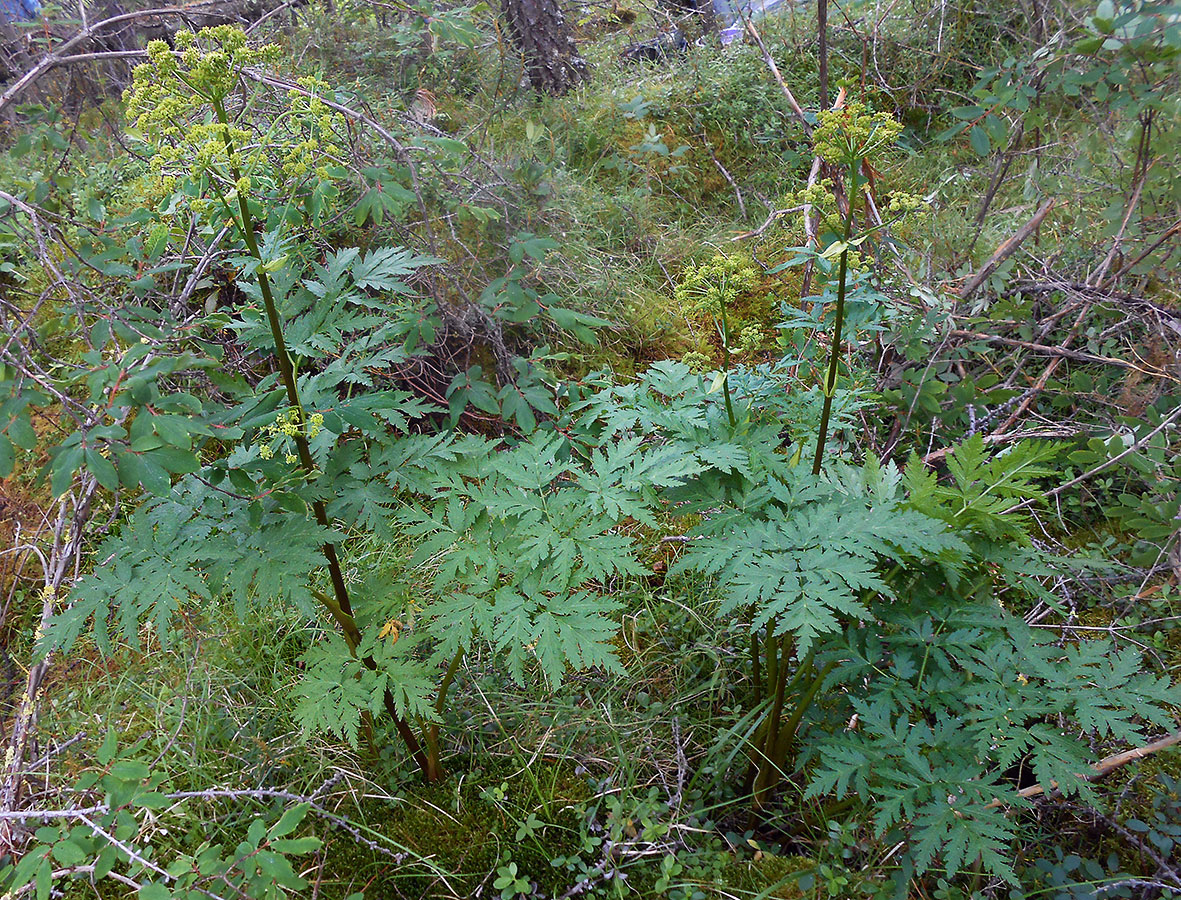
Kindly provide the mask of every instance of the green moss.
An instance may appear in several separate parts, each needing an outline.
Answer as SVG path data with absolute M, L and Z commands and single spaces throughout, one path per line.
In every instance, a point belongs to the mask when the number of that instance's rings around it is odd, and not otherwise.
M 805 896 L 798 884 L 800 874 L 814 867 L 813 861 L 803 857 L 766 854 L 757 854 L 753 859 L 734 858 L 720 874 L 716 887 L 776 900 L 796 900 Z M 721 897 L 726 895 L 720 891 L 713 896 Z
M 579 853 L 580 804 L 591 796 L 587 783 L 563 763 L 535 762 L 530 777 L 506 759 L 488 759 L 478 768 L 458 771 L 441 784 L 417 787 L 395 801 L 368 799 L 349 817 L 380 835 L 406 856 L 401 863 L 363 845 L 336 829 L 321 834 L 325 842 L 320 895 L 331 900 L 364 888 L 370 897 L 438 897 L 469 896 L 497 867 L 513 860 L 524 875 L 536 883 L 542 895 L 549 896 L 569 888 L 561 872 L 549 863 L 557 857 Z

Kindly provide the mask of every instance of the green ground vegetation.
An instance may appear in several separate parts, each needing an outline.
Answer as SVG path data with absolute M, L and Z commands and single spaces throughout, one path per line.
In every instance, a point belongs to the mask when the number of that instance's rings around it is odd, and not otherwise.
M 961 3 L 830 6 L 826 41 L 831 109 L 821 109 L 815 6 L 793 4 L 726 49 L 693 14 L 677 20 L 691 46 L 653 65 L 621 62 L 620 52 L 676 16 L 622 2 L 570 10 L 592 77 L 564 98 L 531 94 L 501 22 L 489 7 L 335 3 L 286 10 L 249 31 L 225 25 L 151 43 L 133 75 L 106 59 L 60 65 L 6 110 L 0 170 L 0 556 L 6 757 L 0 794 L 0 897 L 336 898 L 1064 898 L 1181 896 L 1181 754 L 1167 749 L 1095 779 L 1093 764 L 1181 728 L 1181 509 L 1178 82 L 1181 18 L 1164 3 Z M 51 8 L 36 49 L 71 22 Z

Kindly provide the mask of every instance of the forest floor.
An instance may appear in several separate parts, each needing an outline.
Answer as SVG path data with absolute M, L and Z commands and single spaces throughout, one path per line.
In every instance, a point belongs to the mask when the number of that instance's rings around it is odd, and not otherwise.
M 328 620 L 260 595 L 245 619 L 233 604 L 182 606 L 170 645 L 150 629 L 106 652 L 88 635 L 49 662 L 18 806 L 49 809 L 95 793 L 85 774 L 111 769 L 102 747 L 113 730 L 124 757 L 146 760 L 163 791 L 203 793 L 181 811 L 148 806 L 137 840 L 154 860 L 245 840 L 252 822 L 304 801 L 311 806 L 299 833 L 323 842 L 297 860 L 307 898 L 532 897 L 815 898 L 1181 897 L 1181 753 L 1166 750 L 1111 773 L 1093 798 L 1047 795 L 1017 813 L 1016 886 L 967 860 L 962 874 L 913 876 L 872 808 L 807 794 L 806 764 L 753 816 L 743 781 L 752 726 L 748 629 L 716 619 L 717 585 L 697 574 L 671 574 L 695 519 L 629 527 L 647 573 L 611 582 L 621 617 L 610 643 L 626 674 L 591 667 L 554 688 L 536 677 L 519 684 L 490 648 L 472 647 L 459 667 L 443 726 L 445 779 L 423 785 L 388 722 L 378 718 L 358 743 L 302 729 L 289 699 Z M 838 453 L 946 473 L 948 452 L 973 436 L 998 453 L 1024 439 L 1056 442 L 1030 533 L 1037 548 L 1081 563 L 1077 572 L 1045 579 L 1059 607 L 1017 609 L 1081 642 L 1104 640 L 1139 653 L 1137 666 L 1176 684 L 1181 677 L 1180 435 L 1164 422 L 1181 409 L 1181 249 L 1177 240 L 1181 190 L 1175 57 L 1140 53 L 1141 84 L 1128 88 L 1120 64 L 1068 50 L 1087 35 L 1094 10 L 1050 3 L 1037 40 L 1016 3 L 858 5 L 829 15 L 831 88 L 889 113 L 903 125 L 897 150 L 874 164 L 871 181 L 882 210 L 902 195 L 919 198 L 887 234 L 859 248 L 863 289 L 849 307 L 849 373 L 862 395 L 833 434 Z M 667 13 L 617 4 L 584 6 L 574 26 L 592 74 L 565 98 L 533 95 L 486 8 L 464 11 L 423 39 L 420 19 L 377 3 L 306 7 L 263 24 L 256 35 L 280 43 L 280 76 L 320 75 L 341 105 L 389 127 L 417 154 L 434 230 L 429 251 L 447 265 L 447 303 L 476 297 L 505 272 L 512 243 L 546 238 L 528 282 L 589 322 L 593 336 L 551 323 L 449 337 L 401 385 L 446 409 L 461 373 L 502 371 L 504 351 L 579 385 L 603 369 L 624 381 L 667 359 L 712 374 L 733 358 L 750 371 L 782 365 L 813 389 L 824 375 L 825 274 L 817 265 L 805 301 L 803 266 L 784 266 L 810 238 L 801 208 L 814 203 L 822 231 L 841 209 L 832 195 L 806 194 L 815 151 L 776 74 L 813 121 L 819 108 L 815 8 L 799 6 L 757 24 L 761 39 L 716 48 L 691 16 L 681 22 L 690 48 L 653 64 L 625 63 L 620 53 L 670 21 Z M 141 197 L 149 166 L 125 145 L 117 97 L 96 106 L 24 106 L 3 134 L 0 191 L 52 207 L 67 230 L 97 202 L 111 215 Z M 46 544 L 56 510 L 32 452 L 0 486 L 0 554 L 5 740 L 14 734 L 45 600 L 38 556 L 20 547 Z M 325 230 L 325 247 L 428 246 L 397 152 L 365 142 Z M 685 286 L 720 257 L 751 273 L 729 299 L 728 343 Z M 410 532 L 350 543 L 349 566 L 399 566 L 417 550 Z M 460 431 L 512 437 L 538 412 L 483 408 L 476 400 L 458 417 Z M 54 882 L 53 897 L 135 897 L 134 888 L 81 875 Z M 216 272 L 196 299 L 214 309 L 233 288 Z M 1082 738 L 1092 762 L 1126 747 L 1092 732 Z M 1039 781 L 1017 763 L 1008 774 L 1014 791 Z M 103 531 L 127 510 L 102 506 Z M 14 230 L 0 257 L 19 261 Z M 64 66 L 47 92 L 70 88 Z

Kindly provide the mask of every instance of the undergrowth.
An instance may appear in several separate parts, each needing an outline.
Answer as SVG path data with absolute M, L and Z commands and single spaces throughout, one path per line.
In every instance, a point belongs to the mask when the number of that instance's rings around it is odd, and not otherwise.
M 157 46 L 126 100 L 145 115 L 128 134 L 117 98 L 83 111 L 48 102 L 16 112 L 0 164 L 0 291 L 6 339 L 0 359 L 0 512 L 19 564 L 0 570 L 5 658 L 17 662 L 3 712 L 9 736 L 31 719 L 22 673 L 49 659 L 36 731 L 9 756 L 33 762 L 6 803 L 0 877 L 12 897 L 434 897 L 913 898 L 1178 896 L 1178 762 L 1167 750 L 1093 781 L 1090 765 L 1177 726 L 1179 568 L 1175 245 L 1177 25 L 1166 10 L 1106 1 L 1097 7 L 972 3 L 829 9 L 829 92 L 846 91 L 841 113 L 818 111 L 818 39 L 810 6 L 757 22 L 765 48 L 806 113 L 798 117 L 754 42 L 699 43 L 652 66 L 622 63 L 619 52 L 671 20 L 666 10 L 584 9 L 593 78 L 566 97 L 532 96 L 491 10 L 316 5 L 263 24 L 271 51 L 227 28 Z M 1050 198 L 1055 212 L 969 293 L 969 277 Z

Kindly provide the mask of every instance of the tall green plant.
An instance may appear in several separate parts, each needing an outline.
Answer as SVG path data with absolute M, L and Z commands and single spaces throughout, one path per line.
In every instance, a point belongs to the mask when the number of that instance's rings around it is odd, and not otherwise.
M 132 501 L 141 487 L 150 494 L 96 551 L 97 567 L 75 587 L 43 639 L 42 649 L 70 648 L 89 627 L 105 650 L 112 622 L 123 639 L 138 645 L 146 624 L 160 641 L 172 640 L 176 615 L 188 605 L 228 600 L 244 620 L 259 602 L 283 602 L 312 618 L 327 614 L 337 627 L 304 653 L 305 677 L 294 689 L 294 715 L 307 731 L 324 730 L 356 742 L 386 714 L 427 780 L 443 777 L 440 730 L 465 651 L 477 640 L 487 641 L 522 679 L 531 660 L 555 683 L 567 667 L 612 666 L 613 602 L 602 586 L 609 577 L 639 571 L 615 527 L 632 493 L 651 489 L 642 482 L 615 490 L 632 460 L 612 454 L 586 463 L 588 485 L 578 494 L 564 490 L 571 469 L 557 461 L 551 435 L 539 431 L 515 449 L 433 430 L 447 413 L 388 386 L 400 365 L 422 349 L 432 308 L 406 284 L 416 271 L 439 262 L 398 248 L 330 249 L 320 245 L 323 225 L 340 201 L 343 123 L 322 96 L 328 87 L 312 78 L 279 102 L 247 84 L 250 68 L 275 56 L 274 48 L 250 49 L 237 28 L 178 34 L 176 51 L 154 42 L 125 99 L 138 132 L 151 146 L 155 180 L 150 187 L 153 259 L 197 236 L 226 243 L 233 290 L 221 309 L 204 315 L 174 306 L 115 307 L 83 303 L 70 314 L 95 346 L 81 364 L 56 366 L 57 378 L 39 380 L 32 365 L 5 382 L 5 432 L 27 443 L 31 413 L 58 398 L 75 398 L 84 423 L 50 454 L 51 485 L 60 494 L 80 469 Z M 584 340 L 601 320 L 568 311 L 521 284 L 524 256 L 544 257 L 547 243 L 524 234 L 508 251 L 514 269 L 489 287 L 487 305 L 522 322 L 542 310 Z M 409 580 L 428 578 L 436 556 L 407 554 L 383 570 L 350 574 L 347 538 L 365 533 L 390 541 L 400 533 L 415 533 L 448 561 L 433 576 L 439 591 L 425 596 Z M 532 413 L 498 399 L 496 408 L 532 430 Z M 226 344 L 249 361 L 232 373 L 224 367 Z M 510 551 L 510 538 L 525 541 L 529 552 Z M 518 395 L 543 386 L 523 379 Z M 471 567 L 455 565 L 469 551 Z
M 229 108 L 238 91 L 243 68 L 276 57 L 277 47 L 248 49 L 243 31 L 226 25 L 194 34 L 182 31 L 176 38 L 179 59 L 163 41 L 149 44 L 149 62 L 137 68 L 126 98 L 128 112 L 139 130 L 157 143 L 157 156 L 163 178 L 184 177 L 200 194 L 196 201 L 216 226 L 226 222 L 242 239 L 262 305 L 287 408 L 278 425 L 296 452 L 285 456 L 285 463 L 297 465 L 294 487 L 311 488 L 318 472 L 310 443 L 322 430 L 324 415 L 308 416 L 297 381 L 296 362 L 288 348 L 284 321 L 270 276 L 289 262 L 279 241 L 264 254 L 252 201 L 256 191 L 287 202 L 306 199 L 311 220 L 318 220 L 322 201 L 331 197 L 332 167 L 342 154 L 334 139 L 340 120 L 316 95 L 293 94 L 288 115 L 295 125 L 293 140 L 278 140 L 283 120 L 275 121 L 261 141 L 249 130 L 231 121 Z M 341 629 L 350 653 L 356 655 L 363 640 L 334 541 L 326 538 L 332 527 L 323 498 L 309 491 L 313 520 L 326 536 L 321 546 L 333 594 L 312 591 Z M 383 704 L 407 747 L 429 779 L 438 778 L 438 759 L 424 754 L 393 690 L 383 691 Z M 370 653 L 360 656 L 365 668 L 376 671 L 378 663 Z M 326 86 L 308 78 L 304 87 L 322 91 Z M 309 190 L 303 176 L 312 170 L 317 176 Z
M 846 303 L 850 278 L 850 256 L 869 234 L 889 224 L 881 221 L 864 221 L 860 238 L 854 238 L 858 199 L 865 184 L 863 167 L 875 161 L 891 148 L 901 131 L 901 125 L 886 114 L 873 112 L 855 100 L 839 109 L 821 112 L 813 137 L 816 152 L 831 168 L 846 173 L 842 193 L 835 196 L 838 216 L 824 227 L 837 230 L 830 244 L 817 254 L 799 253 L 789 265 L 810 257 L 828 271 L 834 257 L 837 261 L 835 305 L 826 366 L 821 387 L 820 421 L 816 429 L 811 469 L 812 478 L 819 478 L 823 469 L 843 346 Z M 808 649 L 817 629 L 803 618 L 795 622 L 785 609 L 756 619 L 750 650 L 757 702 L 767 701 L 768 709 L 753 737 L 751 766 L 747 778 L 747 788 L 753 791 L 755 808 L 760 807 L 777 782 L 791 753 L 802 716 L 815 698 L 828 672 L 816 668 Z M 803 199 L 815 208 L 832 207 L 832 197 L 822 198 L 820 194 L 834 189 L 831 182 L 825 182 Z M 891 212 L 901 214 L 916 206 L 915 198 L 900 193 L 893 198 Z M 806 553 L 809 546 L 787 541 L 792 554 Z M 850 596 L 843 611 L 852 614 L 855 604 Z M 745 599 L 752 600 L 768 587 L 763 585 Z M 790 664 L 794 657 L 800 662 L 795 668 Z M 869 587 L 849 582 L 848 587 Z M 871 552 L 883 553 L 881 546 Z
M 1050 634 L 1032 629 L 1006 608 L 1058 601 L 1042 586 L 1063 564 L 1034 548 L 1021 509 L 1036 502 L 1056 448 L 1023 443 L 990 458 L 978 436 L 948 455 L 951 483 L 942 485 L 916 458 L 903 470 L 870 457 L 860 465 L 824 456 L 837 388 L 850 254 L 879 223 L 863 226 L 861 239 L 853 237 L 864 162 L 893 142 L 900 128 L 858 105 L 825 116 L 817 130 L 817 152 L 848 171 L 837 240 L 821 255 L 826 262 L 837 256 L 836 309 L 811 470 L 799 466 L 800 451 L 783 450 L 772 403 L 752 391 L 731 404 L 696 401 L 689 374 L 654 370 L 633 389 L 613 388 L 591 405 L 610 433 L 646 432 L 650 439 L 698 461 L 699 469 L 661 492 L 664 501 L 701 516 L 671 573 L 707 575 L 719 585 L 718 616 L 750 631 L 753 726 L 747 738 L 751 763 L 746 782 L 756 814 L 766 809 L 785 776 L 805 780 L 807 797 L 830 799 L 831 810 L 849 809 L 851 794 L 865 802 L 879 836 L 905 845 L 903 879 L 940 865 L 949 874 L 976 863 L 1013 882 L 1012 850 L 1019 833 L 1007 810 L 1024 805 L 1003 773 L 1016 759 L 1029 758 L 1040 781 L 1095 800 L 1086 779 L 1087 738 L 1140 740 L 1145 722 L 1169 728 L 1168 706 L 1179 690 L 1142 670 L 1139 656 L 1097 641 L 1063 652 Z M 901 194 L 892 201 L 891 216 L 915 208 L 915 199 Z
M 734 426 L 720 397 L 682 363 L 661 363 L 632 384 L 604 386 L 572 405 L 578 427 L 570 433 L 601 447 L 649 445 L 683 462 L 654 497 L 661 508 L 701 516 L 669 576 L 706 576 L 717 584 L 716 614 L 721 624 L 753 637 L 749 788 L 757 813 L 767 811 L 783 778 L 797 778 L 831 816 L 866 816 L 881 839 L 909 848 L 899 856 L 903 881 L 934 869 L 950 875 L 977 863 L 1011 882 L 1020 825 L 1009 813 L 1027 806 L 1004 773 L 1018 759 L 1029 759 L 1039 780 L 1098 803 L 1092 784 L 1085 780 L 1091 740 L 1140 741 L 1146 725 L 1171 727 L 1169 707 L 1181 694 L 1168 680 L 1143 671 L 1139 655 L 1098 640 L 1063 649 L 1052 632 L 1032 628 L 1012 609 L 1057 599 L 1044 587 L 1066 564 L 1036 549 L 1028 534 L 1029 519 L 1011 507 L 1037 502 L 1058 451 L 1050 445 L 1025 443 L 990 457 L 978 436 L 949 454 L 946 485 L 913 459 L 903 470 L 870 457 L 861 465 L 831 460 L 817 477 L 783 446 L 776 405 L 784 389 L 745 372 L 734 372 Z
M 812 466 L 813 475 L 819 475 L 822 468 L 842 346 L 850 251 L 864 240 L 864 236 L 853 242 L 853 236 L 856 208 L 865 180 L 862 167 L 891 148 L 902 130 L 902 125 L 886 113 L 873 113 L 861 103 L 854 101 L 838 109 L 822 111 L 812 136 L 816 154 L 835 169 L 842 170 L 846 176 L 841 214 L 841 235 L 821 253 L 822 258 L 838 257 L 837 292 L 827 371 L 823 385 L 824 400 Z M 866 234 L 885 223 L 866 222 Z M 903 198 L 895 197 L 894 202 L 899 203 Z

